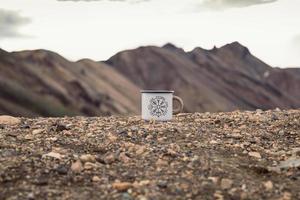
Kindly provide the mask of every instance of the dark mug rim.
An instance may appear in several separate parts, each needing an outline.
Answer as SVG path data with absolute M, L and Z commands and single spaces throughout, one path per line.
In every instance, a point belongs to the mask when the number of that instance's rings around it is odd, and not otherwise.
M 174 93 L 174 91 L 172 90 L 140 90 L 141 93 Z

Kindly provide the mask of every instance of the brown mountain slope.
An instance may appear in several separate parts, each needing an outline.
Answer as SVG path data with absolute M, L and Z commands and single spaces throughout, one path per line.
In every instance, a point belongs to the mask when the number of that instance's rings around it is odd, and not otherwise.
M 278 107 L 283 108 L 291 108 L 300 107 L 300 102 L 298 86 L 292 86 L 292 83 L 299 83 L 298 75 L 296 76 L 288 70 L 281 70 L 272 68 L 255 57 L 250 53 L 248 49 L 237 42 L 233 42 L 218 49 L 206 50 L 197 48 L 190 52 L 185 52 L 181 49 L 175 47 L 174 45 L 168 44 L 162 48 L 150 46 L 121 52 L 110 58 L 107 62 L 131 80 L 140 87 L 146 89 L 174 89 L 178 95 L 182 97 L 186 105 L 185 109 L 189 112 L 200 111 L 228 111 L 238 109 L 244 109 L 251 110 L 259 108 L 266 109 L 274 108 Z M 286 80 L 291 77 L 290 83 Z M 280 81 L 279 88 L 277 86 Z
M 26 51 L 9 53 L 0 49 L 0 114 L 9 114 L 19 116 L 52 116 L 75 115 L 86 115 L 90 116 L 116 114 L 134 114 L 139 113 L 139 89 L 168 89 L 175 90 L 177 95 L 181 96 L 185 103 L 185 111 L 189 112 L 202 111 L 229 111 L 238 109 L 249 110 L 260 108 L 264 109 L 277 108 L 300 108 L 300 69 L 283 69 L 273 68 L 252 55 L 248 49 L 237 42 L 209 50 L 197 48 L 190 52 L 186 52 L 170 43 L 162 47 L 149 46 L 121 52 L 112 57 L 107 62 L 96 62 L 88 59 L 84 59 L 77 62 L 71 62 L 56 53 L 44 50 Z
M 46 116 L 79 115 L 87 115 L 91 116 L 96 115 L 119 114 L 137 113 L 138 111 L 134 102 L 138 102 L 138 88 L 125 78 L 113 69 L 104 64 L 86 60 L 76 62 L 70 62 L 59 55 L 49 51 L 42 50 L 8 53 L 2 50 L 0 56 L 0 110 L 1 114 L 7 114 L 27 116 L 35 116 L 39 115 Z

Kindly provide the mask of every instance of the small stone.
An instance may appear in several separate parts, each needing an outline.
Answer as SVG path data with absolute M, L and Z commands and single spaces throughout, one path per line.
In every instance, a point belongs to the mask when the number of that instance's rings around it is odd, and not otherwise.
M 213 197 L 217 200 L 223 200 L 224 198 L 224 196 L 223 196 L 221 191 L 216 191 L 213 196 L 215 196 Z
M 146 147 L 145 146 L 137 145 L 136 146 L 136 153 L 137 155 L 141 155 L 146 151 Z
M 158 159 L 156 163 L 156 166 L 161 167 L 159 166 L 164 166 L 168 165 L 168 162 L 162 159 Z
M 58 138 L 56 137 L 52 137 L 48 138 L 49 141 L 53 141 L 54 142 L 58 140 Z
M 213 144 L 217 144 L 219 143 L 215 140 L 212 140 L 208 143 Z
M 111 133 L 109 133 L 108 136 L 107 136 L 109 141 L 113 143 L 114 142 L 119 138 L 117 137 Z
M 232 188 L 228 191 L 228 195 L 229 194 L 232 196 L 234 196 L 237 192 L 238 189 L 236 188 Z
M 140 195 L 137 197 L 137 200 L 148 200 L 148 198 L 146 196 Z
M 57 125 L 56 123 L 55 130 L 56 132 L 60 132 L 65 130 L 69 130 L 70 129 L 66 127 L 66 125 L 58 123 Z
M 103 160 L 104 160 L 104 163 L 107 164 L 113 164 L 111 163 L 115 162 L 116 159 L 114 154 L 110 153 L 111 154 L 106 155 Z
M 218 177 L 208 177 L 209 181 L 210 180 L 215 184 L 217 184 L 219 179 Z
M 31 200 L 35 199 L 35 197 L 33 192 L 30 192 L 27 196 L 28 199 Z
M 25 135 L 24 139 L 27 140 L 31 140 L 35 137 L 32 136 L 34 135 L 29 134 Z
M 268 181 L 263 183 L 265 188 L 267 189 L 265 190 L 272 190 L 273 189 L 273 185 L 272 181 Z
M 167 181 L 158 181 L 157 186 L 161 188 L 167 188 L 167 184 L 168 185 Z
M 120 199 L 125 200 L 133 200 L 133 198 L 129 193 L 131 192 L 129 191 L 127 192 L 126 192 L 122 194 L 122 198 Z M 130 190 L 130 189 L 129 188 L 129 190 Z
M 112 187 L 120 192 L 124 192 L 128 190 L 128 189 L 132 187 L 132 183 L 126 182 L 115 182 L 117 183 L 113 183 L 112 186 Z
M 82 164 L 80 160 L 78 160 L 71 165 L 71 170 L 76 173 L 80 173 L 83 169 L 83 168 Z
M 291 154 L 295 156 L 299 156 L 300 154 L 300 148 L 299 147 L 297 148 L 293 148 L 292 147 Z
M 172 149 L 168 149 L 167 152 L 168 155 L 173 156 L 175 157 L 177 154 L 177 152 Z
M 277 200 L 291 200 L 292 198 L 292 194 L 288 192 L 284 192 L 282 196 L 283 197 L 281 197 Z
M 232 187 L 233 181 L 231 179 L 223 178 L 221 181 L 221 188 L 225 190 L 226 189 L 228 189 Z
M 37 185 L 43 186 L 48 184 L 48 178 L 42 175 L 43 176 L 38 177 L 35 182 L 36 186 Z
M 61 165 L 60 166 L 56 168 L 56 170 L 58 173 L 63 175 L 68 173 L 68 170 L 65 166 Z
M 130 160 L 130 158 L 125 154 L 127 153 L 122 152 L 121 154 L 120 152 L 119 159 L 120 161 L 124 163 L 128 163 Z
M 36 129 L 32 131 L 33 136 L 34 135 L 42 133 L 44 130 L 42 129 Z
M 249 156 L 254 157 L 260 159 L 261 159 L 261 157 L 260 153 L 256 152 L 249 152 L 248 154 Z
M 150 180 L 143 180 L 139 182 L 139 185 L 144 186 L 144 185 L 148 185 L 150 182 Z
M 90 154 L 83 154 L 85 155 L 81 155 L 80 158 L 80 159 L 83 163 L 88 162 L 92 162 L 92 163 L 96 161 L 95 156 L 94 156 Z
M 66 130 L 62 133 L 67 136 L 72 136 L 74 134 L 70 131 Z M 88 134 L 87 135 L 88 137 Z
M 263 113 L 263 110 L 259 109 L 256 109 L 256 113 L 261 114 Z
M 241 189 L 245 191 L 247 190 L 247 185 L 246 184 L 242 184 Z
M 296 157 L 292 157 L 284 161 L 281 161 L 278 166 L 274 167 L 269 168 L 271 169 L 274 169 L 274 171 L 278 171 L 286 169 L 295 168 L 300 167 L 300 158 Z
M 92 179 L 93 182 L 100 182 L 101 180 L 102 179 L 97 176 L 93 176 Z
M 5 115 L 1 115 L 0 118 L 0 124 L 3 125 L 16 125 L 21 123 L 21 120 L 15 117 Z
M 48 153 L 43 155 L 42 157 L 50 157 L 58 159 L 62 159 L 63 157 L 64 156 L 59 153 L 54 152 L 50 152 Z
M 277 133 L 281 136 L 284 136 L 285 132 L 284 130 L 281 130 Z
M 86 162 L 84 165 L 84 169 L 88 170 L 93 169 L 98 167 L 99 166 L 94 163 L 90 162 Z

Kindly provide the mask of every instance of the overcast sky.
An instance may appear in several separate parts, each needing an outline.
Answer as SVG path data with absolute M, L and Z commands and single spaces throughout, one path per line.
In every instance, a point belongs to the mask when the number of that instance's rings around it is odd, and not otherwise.
M 209 49 L 215 45 L 219 47 L 227 43 L 238 41 L 249 48 L 252 53 L 272 66 L 287 67 L 300 66 L 300 0 L 0 0 L 0 48 L 10 51 L 41 48 L 55 51 L 72 60 L 77 60 L 86 57 L 96 60 L 105 60 L 119 51 L 134 48 L 143 45 L 161 45 L 170 42 L 188 51 L 198 46 Z

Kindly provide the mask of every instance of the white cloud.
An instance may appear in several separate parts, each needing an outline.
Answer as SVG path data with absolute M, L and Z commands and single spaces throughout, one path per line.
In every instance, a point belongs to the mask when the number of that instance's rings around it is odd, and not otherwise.
M 21 16 L 18 12 L 9 10 L 0 9 L 0 38 L 13 37 L 18 37 L 23 35 L 18 31 L 18 30 L 20 26 L 27 24 L 31 21 L 29 18 Z
M 297 56 L 299 56 L 300 54 L 300 34 L 298 34 L 294 36 L 291 41 L 291 45 L 293 49 L 294 49 Z
M 124 2 L 137 3 L 146 1 L 150 1 L 148 0 L 108 0 L 106 1 L 119 2 Z M 104 0 L 56 0 L 58 1 L 65 2 L 69 1 L 78 2 L 84 2 L 82 1 L 89 2 L 102 1 Z
M 231 8 L 246 7 L 256 5 L 270 3 L 276 2 L 278 0 L 204 0 L 201 5 L 203 7 L 211 9 L 220 10 Z

